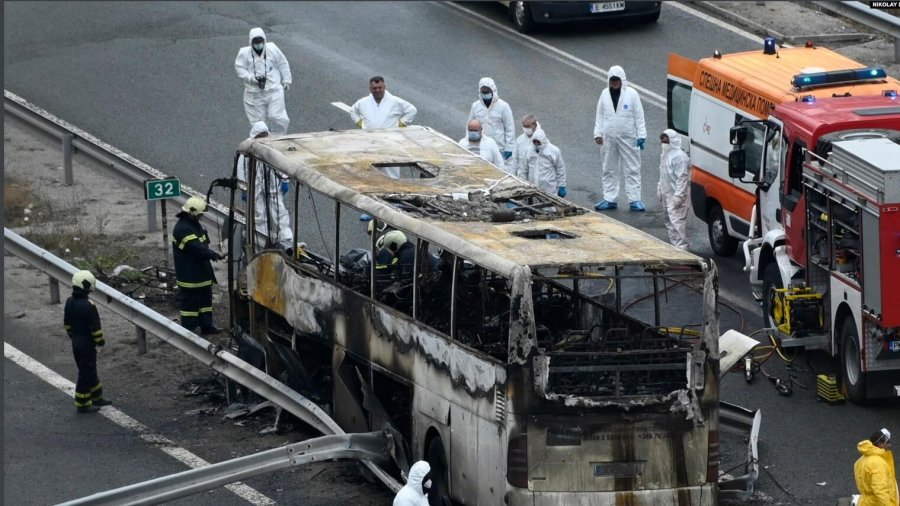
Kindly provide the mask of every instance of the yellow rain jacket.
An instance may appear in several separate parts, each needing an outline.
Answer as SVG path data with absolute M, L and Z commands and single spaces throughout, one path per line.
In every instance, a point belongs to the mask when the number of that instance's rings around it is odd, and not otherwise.
M 858 443 L 857 448 L 861 456 L 854 465 L 854 471 L 856 483 L 861 496 L 858 506 L 898 506 L 898 488 L 892 451 L 885 450 L 876 446 L 867 439 Z

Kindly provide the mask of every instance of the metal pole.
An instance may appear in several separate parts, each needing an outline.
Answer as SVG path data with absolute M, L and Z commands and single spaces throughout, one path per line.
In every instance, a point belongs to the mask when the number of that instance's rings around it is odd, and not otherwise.
M 136 332 L 137 351 L 139 355 L 147 354 L 147 348 L 146 333 L 145 329 L 144 329 L 139 326 L 135 326 Z
M 168 269 L 168 257 L 169 253 L 168 248 L 167 216 L 167 204 L 164 199 L 161 203 L 162 229 L 163 233 L 163 240 L 164 252 L 163 265 L 165 269 Z
M 74 180 L 72 164 L 73 146 L 72 146 L 74 135 L 70 134 L 65 134 L 62 138 L 63 161 L 65 185 L 70 186 L 72 185 Z
M 52 277 L 49 277 L 50 297 L 51 303 L 56 304 L 60 304 L 60 291 L 59 284 L 58 280 Z
M 156 201 L 152 200 L 147 200 L 147 214 L 148 232 L 154 232 L 158 229 L 156 217 Z
M 895 37 L 894 40 L 894 62 L 900 62 L 900 37 Z

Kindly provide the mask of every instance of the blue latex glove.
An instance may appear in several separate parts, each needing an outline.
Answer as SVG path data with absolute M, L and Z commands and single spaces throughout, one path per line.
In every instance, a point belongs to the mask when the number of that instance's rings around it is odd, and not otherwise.
M 280 190 L 282 194 L 286 194 L 289 190 L 290 186 L 288 182 L 283 180 L 280 184 Z
M 246 191 L 242 191 L 241 194 L 241 201 L 243 202 L 247 202 L 247 193 Z
M 372 216 L 366 213 L 362 213 L 359 218 L 360 221 L 367 222 L 371 220 L 372 218 Z
M 505 160 L 509 159 L 512 155 L 512 152 L 510 151 L 503 151 L 503 156 L 504 160 Z
M 644 138 L 638 138 L 636 141 L 636 145 L 642 152 L 645 148 L 645 143 L 646 139 Z
M 564 186 L 560 186 L 558 189 L 558 196 L 561 197 L 566 197 L 567 193 L 566 187 Z

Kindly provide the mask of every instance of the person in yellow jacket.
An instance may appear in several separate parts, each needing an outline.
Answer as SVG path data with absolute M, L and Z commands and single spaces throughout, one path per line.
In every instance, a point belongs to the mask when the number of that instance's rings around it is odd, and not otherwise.
M 868 439 L 858 443 L 857 448 L 861 456 L 856 462 L 854 466 L 855 481 L 860 494 L 859 506 L 898 506 L 898 488 L 891 444 L 891 434 L 886 428 L 882 428 Z

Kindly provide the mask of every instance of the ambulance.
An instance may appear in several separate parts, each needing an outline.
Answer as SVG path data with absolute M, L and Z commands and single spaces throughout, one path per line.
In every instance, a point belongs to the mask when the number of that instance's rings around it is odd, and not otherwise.
M 778 47 L 774 38 L 765 38 L 763 50 L 721 55 L 717 50 L 712 56 L 695 61 L 676 54 L 669 54 L 667 92 L 667 126 L 688 138 L 692 165 L 691 178 L 691 200 L 695 215 L 707 224 L 709 240 L 713 252 L 720 256 L 732 256 L 740 243 L 750 236 L 750 220 L 757 186 L 728 177 L 728 157 L 732 148 L 729 136 L 730 129 L 744 121 L 768 119 L 774 104 L 833 97 L 869 96 L 895 93 L 900 87 L 900 81 L 887 76 L 883 67 L 867 67 L 834 51 L 810 44 L 800 47 Z M 761 157 L 766 139 L 760 138 L 747 145 L 746 154 L 748 158 Z M 760 168 L 761 163 L 746 163 L 750 167 Z

